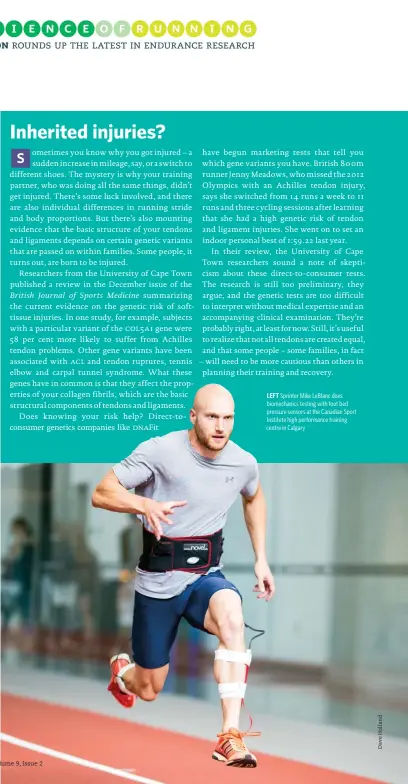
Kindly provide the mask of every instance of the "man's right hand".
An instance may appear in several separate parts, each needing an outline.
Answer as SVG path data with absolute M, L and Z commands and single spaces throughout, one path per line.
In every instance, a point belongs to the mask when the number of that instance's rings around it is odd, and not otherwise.
M 180 501 L 158 502 L 151 499 L 145 498 L 143 502 L 143 509 L 142 514 L 146 519 L 155 535 L 157 540 L 159 540 L 163 534 L 162 523 L 172 525 L 172 520 L 169 519 L 167 515 L 173 514 L 173 510 L 178 507 L 185 506 L 188 501 Z

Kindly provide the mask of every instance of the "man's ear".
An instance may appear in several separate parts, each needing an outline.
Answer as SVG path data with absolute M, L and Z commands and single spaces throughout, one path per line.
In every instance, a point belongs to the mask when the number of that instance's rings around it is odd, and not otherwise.
M 190 408 L 190 421 L 193 425 L 195 423 L 196 417 L 196 413 L 193 407 L 191 410 Z

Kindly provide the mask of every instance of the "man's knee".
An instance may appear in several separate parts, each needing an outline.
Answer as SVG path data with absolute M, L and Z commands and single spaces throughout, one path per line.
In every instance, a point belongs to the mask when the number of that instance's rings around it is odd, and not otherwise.
M 146 672 L 141 673 L 139 672 L 135 672 L 135 684 L 136 688 L 135 691 L 138 697 L 145 701 L 154 701 L 162 690 L 164 685 L 166 674 L 161 672 L 159 673 L 153 671 L 148 676 Z
M 220 642 L 228 648 L 230 646 L 241 642 L 244 636 L 244 622 L 242 612 L 239 610 L 235 609 L 228 612 L 222 613 L 217 621 Z
M 155 690 L 151 684 L 146 685 L 140 685 L 138 689 L 137 696 L 144 701 L 154 701 L 157 697 L 160 692 Z

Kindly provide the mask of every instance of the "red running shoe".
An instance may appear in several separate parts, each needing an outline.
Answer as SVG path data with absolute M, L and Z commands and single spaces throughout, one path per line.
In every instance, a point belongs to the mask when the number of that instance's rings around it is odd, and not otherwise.
M 249 751 L 244 741 L 244 737 L 248 735 L 258 735 L 261 733 L 244 733 L 234 728 L 231 728 L 226 732 L 218 734 L 218 742 L 212 756 L 215 760 L 223 762 L 228 766 L 241 767 L 247 767 L 252 768 L 257 766 L 257 760 L 254 754 Z
M 111 679 L 107 690 L 110 691 L 115 699 L 125 708 L 132 708 L 136 700 L 136 695 L 122 691 L 117 680 L 118 674 L 122 669 L 131 663 L 130 657 L 125 652 L 112 657 L 110 661 L 111 675 Z

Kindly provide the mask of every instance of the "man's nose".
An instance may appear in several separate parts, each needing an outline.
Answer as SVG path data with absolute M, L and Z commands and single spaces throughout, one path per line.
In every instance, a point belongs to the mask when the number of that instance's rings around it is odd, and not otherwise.
M 216 423 L 216 430 L 219 432 L 223 432 L 224 429 L 224 425 L 223 420 L 218 419 Z

